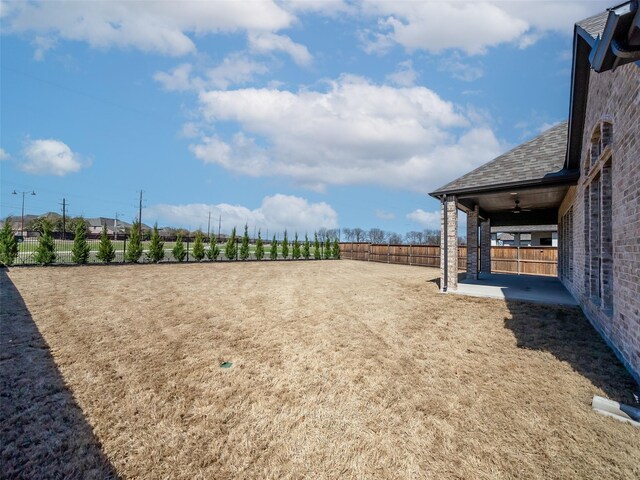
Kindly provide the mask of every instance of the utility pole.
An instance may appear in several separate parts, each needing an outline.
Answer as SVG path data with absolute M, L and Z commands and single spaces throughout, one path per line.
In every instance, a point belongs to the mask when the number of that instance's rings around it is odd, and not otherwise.
M 219 215 L 219 219 L 218 232 L 218 238 L 220 238 L 221 221 L 221 215 Z
M 65 197 L 64 199 L 63 197 L 62 207 L 62 211 L 63 231 L 63 239 L 66 240 L 66 206 L 67 206 Z
M 24 236 L 24 210 L 25 194 L 30 192 L 28 192 L 22 191 L 23 192 L 18 192 L 14 189 L 12 193 L 14 195 L 18 195 L 18 193 L 22 193 L 22 203 L 21 224 L 21 233 L 20 231 L 21 236 Z M 35 191 L 31 190 L 30 195 L 34 196 L 36 195 Z
M 208 234 L 207 236 L 210 242 L 210 227 L 211 217 L 211 213 L 209 210 L 208 217 Z
M 140 190 L 139 199 L 139 207 L 138 224 L 139 222 L 138 228 L 139 232 L 138 233 L 140 238 L 142 238 L 141 231 L 141 221 L 142 201 L 142 196 L 143 192 L 144 191 Z

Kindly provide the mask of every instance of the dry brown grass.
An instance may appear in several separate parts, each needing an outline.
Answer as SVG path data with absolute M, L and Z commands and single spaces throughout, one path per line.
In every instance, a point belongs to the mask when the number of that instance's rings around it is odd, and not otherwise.
M 640 477 L 640 430 L 593 413 L 589 403 L 594 393 L 629 402 L 634 383 L 577 310 L 438 294 L 433 269 L 350 261 L 311 262 L 12 269 L 3 281 L 2 329 L 21 346 L 4 349 L 1 359 L 3 388 L 2 429 L 2 459 L 5 475 L 50 476 L 57 471 L 72 476 L 82 472 L 136 478 L 634 478 Z M 35 370 L 30 381 L 58 384 L 54 393 L 26 388 L 20 377 Z M 233 361 L 232 369 L 220 369 L 219 362 Z M 32 424 L 47 419 L 45 428 Z M 40 354 L 23 354 L 35 348 Z

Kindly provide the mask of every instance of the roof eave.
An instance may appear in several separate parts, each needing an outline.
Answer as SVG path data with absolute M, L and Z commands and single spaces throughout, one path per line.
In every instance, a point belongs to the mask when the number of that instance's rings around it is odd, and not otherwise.
M 629 43 L 630 33 L 639 17 L 637 13 L 638 9 L 637 2 L 627 2 L 609 10 L 606 24 L 601 36 L 596 39 L 589 57 L 589 60 L 594 70 L 599 73 L 617 68 L 617 67 L 640 59 L 640 47 Z
M 594 38 L 580 26 L 576 24 L 574 30 L 573 60 L 572 67 L 569 124 L 567 150 L 565 161 L 565 169 L 575 169 L 579 168 L 582 145 L 590 71 L 592 67 L 598 73 L 609 70 L 633 61 L 640 60 L 640 48 L 626 46 L 626 36 L 633 27 L 640 17 L 637 1 L 622 4 L 609 10 L 607 20 L 601 37 Z
M 475 193 L 497 192 L 517 188 L 523 188 L 543 186 L 572 185 L 576 183 L 580 174 L 578 170 L 563 170 L 559 172 L 547 175 L 543 178 L 519 181 L 506 183 L 463 188 L 457 189 L 439 190 L 429 193 L 431 197 L 439 199 L 447 195 L 455 195 Z

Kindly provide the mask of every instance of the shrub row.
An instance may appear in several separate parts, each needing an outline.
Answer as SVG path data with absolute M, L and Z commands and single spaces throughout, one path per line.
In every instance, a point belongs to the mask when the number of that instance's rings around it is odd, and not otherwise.
M 302 259 L 322 259 L 341 258 L 338 239 L 334 239 L 333 243 L 327 238 L 322 250 L 316 232 L 313 244 L 305 233 L 305 241 L 301 241 L 296 233 L 292 242 L 289 241 L 287 232 L 285 229 L 283 240 L 278 244 L 275 234 L 270 244 L 269 258 L 275 261 L 278 257 L 278 248 L 280 247 L 282 258 Z M 55 263 L 57 257 L 55 244 L 49 223 L 44 222 L 43 231 L 33 257 L 36 263 L 46 265 Z M 239 249 L 235 226 L 224 248 L 224 256 L 229 260 L 246 260 L 250 258 L 250 245 L 247 224 L 245 226 Z M 9 224 L 7 221 L 0 231 L 0 262 L 8 266 L 13 265 L 18 255 L 18 244 Z M 90 247 L 87 241 L 87 228 L 85 222 L 77 222 L 71 255 L 72 262 L 78 264 L 88 264 L 90 255 Z M 221 251 L 214 236 L 209 240 L 210 247 L 206 249 L 203 232 L 198 231 L 195 236 L 191 255 L 199 262 L 206 258 L 214 262 L 220 257 Z M 131 233 L 126 247 L 125 262 L 138 263 L 144 254 L 137 222 L 133 222 Z M 156 224 L 153 228 L 146 256 L 150 262 L 157 263 L 164 259 L 165 254 L 164 243 L 161 238 Z M 103 228 L 96 256 L 101 263 L 112 263 L 116 257 L 115 247 L 107 234 L 106 226 Z M 175 260 L 179 262 L 185 261 L 187 253 L 182 236 L 178 235 L 171 252 Z M 265 257 L 265 246 L 259 230 L 255 245 L 255 259 L 259 261 Z

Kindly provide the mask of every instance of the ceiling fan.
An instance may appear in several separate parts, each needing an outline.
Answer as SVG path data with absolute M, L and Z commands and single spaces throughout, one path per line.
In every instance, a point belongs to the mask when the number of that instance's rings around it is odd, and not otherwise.
M 512 213 L 518 214 L 522 212 L 529 212 L 532 210 L 520 207 L 520 202 L 517 198 L 515 201 L 515 206 L 512 211 Z

